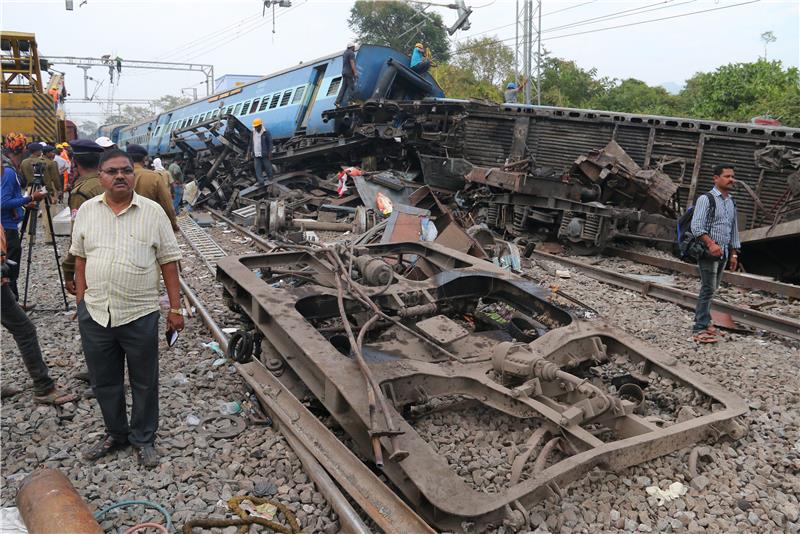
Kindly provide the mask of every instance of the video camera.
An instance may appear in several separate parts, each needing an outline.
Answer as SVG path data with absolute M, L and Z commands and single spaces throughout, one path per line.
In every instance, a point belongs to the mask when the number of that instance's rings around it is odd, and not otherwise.
M 33 164 L 34 178 L 33 183 L 31 184 L 34 189 L 39 189 L 44 186 L 44 170 L 45 166 L 43 162 L 38 162 Z

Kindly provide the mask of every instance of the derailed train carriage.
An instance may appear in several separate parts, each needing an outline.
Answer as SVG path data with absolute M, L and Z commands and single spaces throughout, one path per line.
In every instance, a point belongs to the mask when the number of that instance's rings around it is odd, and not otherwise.
M 736 195 L 740 229 L 745 243 L 744 267 L 788 281 L 800 279 L 800 266 L 794 257 L 779 252 L 797 248 L 800 231 L 800 129 L 601 111 L 447 99 L 429 73 L 421 76 L 408 68 L 409 57 L 384 47 L 363 44 L 357 51 L 360 78 L 355 95 L 358 105 L 333 110 L 341 85 L 341 54 L 334 54 L 267 76 L 263 79 L 169 111 L 147 121 L 118 129 L 119 143 L 144 143 L 153 155 L 184 153 L 189 170 L 212 192 L 215 203 L 225 203 L 237 180 L 252 180 L 250 168 L 233 162 L 248 146 L 252 118 L 262 118 L 276 140 L 273 162 L 283 171 L 311 171 L 324 176 L 340 164 L 417 171 L 418 179 L 453 201 L 460 210 L 511 238 L 523 238 L 544 230 L 580 253 L 596 253 L 617 237 L 672 244 L 676 217 L 692 204 L 695 198 L 711 187 L 711 168 L 718 163 L 734 163 L 740 185 Z

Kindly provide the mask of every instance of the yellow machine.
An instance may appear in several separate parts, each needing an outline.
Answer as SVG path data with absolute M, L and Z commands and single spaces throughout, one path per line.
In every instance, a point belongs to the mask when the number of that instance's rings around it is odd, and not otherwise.
M 31 141 L 60 142 L 65 140 L 64 121 L 59 121 L 57 114 L 58 95 L 50 94 L 43 90 L 42 69 L 34 33 L 2 31 L 0 35 L 0 71 L 2 84 L 0 98 L 0 132 L 4 136 L 10 132 L 23 133 Z

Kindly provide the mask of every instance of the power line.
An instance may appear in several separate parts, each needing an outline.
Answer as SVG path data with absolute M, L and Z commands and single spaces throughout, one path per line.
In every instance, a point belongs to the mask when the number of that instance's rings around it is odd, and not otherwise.
M 688 0 L 675 5 L 670 3 L 676 0 L 661 0 L 661 1 L 643 6 L 610 13 L 590 18 L 543 30 L 542 33 L 584 25 L 607 20 L 612 20 L 616 18 L 623 18 L 657 10 L 675 7 L 696 1 L 697 0 Z M 505 38 L 495 42 L 503 42 L 512 40 L 512 38 Z M 547 14 L 551 14 L 563 11 L 570 8 L 566 8 Z M 505 26 L 515 25 L 515 23 Z M 570 6 L 574 8 L 579 6 Z M 655 6 L 659 6 L 651 10 Z M 487 45 L 493 43 L 485 43 Z
M 555 36 L 548 39 L 549 40 L 604 31 L 643 24 L 684 17 L 692 15 L 716 11 L 760 2 L 762 0 L 752 0 L 735 4 L 685 13 L 637 22 L 590 30 Z
M 219 35 L 232 30 L 238 27 L 254 17 L 261 14 L 256 12 L 256 13 L 241 19 L 240 20 L 213 32 L 209 34 L 205 34 L 201 37 L 183 44 L 168 52 L 156 58 L 157 59 L 161 59 L 172 56 L 178 53 L 183 49 L 187 49 L 187 50 L 196 46 L 205 44 L 209 38 L 213 38 Z
M 608 27 L 554 36 L 547 39 L 550 40 L 579 35 L 587 34 L 625 27 L 629 27 L 647 23 L 678 18 L 736 7 L 759 2 L 762 0 L 749 0 L 749 1 L 691 12 L 671 16 L 663 17 Z M 492 41 L 463 48 L 454 52 L 454 56 L 472 50 L 496 44 L 515 40 L 516 36 L 511 38 L 496 39 Z M 682 4 L 677 4 L 670 7 L 676 7 Z M 545 32 L 552 30 L 543 30 Z
M 500 29 L 515 26 L 517 22 L 512 23 L 499 26 L 474 34 L 454 40 L 456 42 L 460 42 L 466 40 L 473 39 L 478 36 Z M 543 17 L 569 10 L 586 5 L 597 2 L 599 0 L 589 0 L 589 1 L 578 4 L 557 10 L 541 14 Z
M 308 0 L 306 0 L 301 4 L 297 4 L 289 8 L 279 12 L 272 17 L 264 20 L 258 24 L 244 31 L 240 31 L 235 35 L 225 41 L 209 46 L 190 57 L 187 60 L 193 59 L 215 48 L 220 48 L 250 32 L 261 27 L 285 14 L 286 14 L 306 4 Z

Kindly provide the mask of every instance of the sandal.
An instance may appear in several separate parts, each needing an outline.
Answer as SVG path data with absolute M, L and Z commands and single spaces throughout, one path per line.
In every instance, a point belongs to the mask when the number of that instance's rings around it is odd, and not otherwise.
M 79 398 L 74 394 L 66 391 L 57 386 L 47 393 L 42 395 L 34 395 L 33 398 L 36 403 L 60 406 L 70 402 L 74 402 Z
M 712 334 L 705 330 L 697 333 L 692 336 L 692 340 L 697 343 L 706 344 L 715 343 L 719 340 Z
M 95 461 L 107 455 L 116 450 L 125 448 L 129 445 L 128 441 L 119 441 L 109 435 L 104 435 L 100 440 L 83 452 L 84 459 L 90 461 Z
M 726 335 L 725 332 L 713 325 L 711 325 L 707 327 L 705 331 L 709 334 L 713 336 L 718 336 L 723 337 Z

